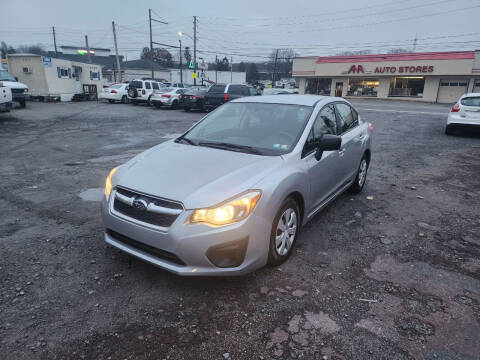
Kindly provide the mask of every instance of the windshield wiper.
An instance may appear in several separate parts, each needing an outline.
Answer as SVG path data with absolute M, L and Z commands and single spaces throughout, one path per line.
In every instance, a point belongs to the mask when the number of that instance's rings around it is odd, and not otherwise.
M 186 143 L 190 145 L 196 146 L 197 144 L 191 140 L 183 136 L 180 137 L 176 139 L 175 138 L 175 142 L 179 143 L 182 142 Z
M 234 151 L 251 153 L 252 154 L 262 154 L 262 152 L 255 148 L 250 146 L 244 145 L 240 145 L 222 142 L 199 142 L 198 144 L 199 146 L 203 146 L 221 149 Z

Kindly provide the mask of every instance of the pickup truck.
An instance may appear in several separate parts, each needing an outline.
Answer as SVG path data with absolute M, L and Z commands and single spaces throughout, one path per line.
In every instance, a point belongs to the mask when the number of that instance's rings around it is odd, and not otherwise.
M 25 108 L 26 104 L 26 100 L 27 100 L 29 96 L 28 91 L 28 87 L 24 84 L 17 81 L 13 76 L 9 74 L 7 70 L 0 69 L 0 82 L 2 82 L 4 87 L 8 87 L 11 91 L 12 101 L 19 103 L 21 108 Z
M 11 108 L 12 104 L 12 96 L 11 89 L 3 84 L 4 83 L 0 81 L 0 112 L 7 111 Z

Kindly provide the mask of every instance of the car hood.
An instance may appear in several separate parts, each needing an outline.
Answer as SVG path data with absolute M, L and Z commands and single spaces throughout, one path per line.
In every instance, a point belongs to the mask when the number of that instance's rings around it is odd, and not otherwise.
M 161 144 L 137 156 L 118 169 L 115 179 L 117 185 L 148 194 L 182 202 L 186 209 L 212 206 L 252 188 L 258 182 L 276 166 L 280 165 L 283 161 L 282 156 L 264 156 L 191 145 L 176 143 L 172 140 Z
M 15 89 L 20 88 L 20 89 L 24 89 L 28 88 L 25 84 L 18 82 L 14 81 L 10 81 L 0 80 L 0 82 L 2 82 L 5 87 L 7 87 Z

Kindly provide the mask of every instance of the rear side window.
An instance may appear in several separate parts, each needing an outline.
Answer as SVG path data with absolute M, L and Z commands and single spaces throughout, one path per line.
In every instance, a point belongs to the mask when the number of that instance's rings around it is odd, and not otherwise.
M 230 85 L 228 89 L 228 93 L 234 95 L 241 95 L 241 87 L 237 85 Z
M 226 86 L 227 85 L 214 85 L 207 91 L 210 93 L 224 93 Z
M 462 99 L 461 100 L 461 104 L 467 106 L 471 106 L 480 107 L 480 97 L 466 97 Z
M 356 112 L 349 105 L 345 103 L 336 103 L 335 106 L 337 113 L 339 124 L 338 133 L 339 135 L 353 128 L 358 125 L 358 116 Z
M 145 82 L 145 88 L 147 89 L 151 89 L 151 86 L 149 82 Z
M 159 90 L 159 88 L 158 83 L 153 82 L 152 84 L 152 88 L 155 90 Z
M 129 84 L 129 86 L 137 88 L 142 88 L 143 86 L 142 82 L 140 81 L 131 81 Z

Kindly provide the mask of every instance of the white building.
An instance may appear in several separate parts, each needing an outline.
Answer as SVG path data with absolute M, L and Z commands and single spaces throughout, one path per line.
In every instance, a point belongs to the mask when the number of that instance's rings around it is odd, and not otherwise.
M 30 95 L 34 97 L 58 97 L 64 99 L 71 99 L 74 95 L 83 93 L 83 85 L 96 85 L 97 92 L 100 92 L 103 86 L 103 80 L 101 72 L 101 66 L 97 65 L 66 60 L 48 57 L 32 54 L 10 54 L 7 56 L 9 72 L 21 82 L 28 86 Z
M 202 79 L 204 84 L 209 83 L 218 83 L 223 84 L 227 83 L 244 84 L 246 83 L 246 72 L 214 71 L 216 70 L 200 70 L 200 68 L 197 72 L 197 85 L 202 85 Z M 184 84 L 188 84 L 193 85 L 194 83 L 194 77 L 193 79 L 194 70 L 188 69 L 182 69 L 182 79 Z M 181 82 L 180 69 L 170 69 L 171 77 L 170 82 Z

